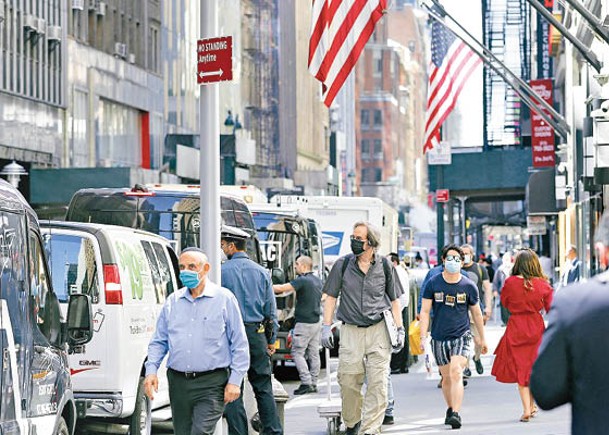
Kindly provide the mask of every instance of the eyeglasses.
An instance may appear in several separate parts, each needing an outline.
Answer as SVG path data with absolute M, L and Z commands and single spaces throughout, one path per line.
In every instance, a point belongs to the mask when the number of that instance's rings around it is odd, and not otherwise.
M 350 236 L 350 240 L 364 241 L 365 243 L 366 239 L 364 239 L 358 236 L 352 236 L 354 235 Z
M 462 260 L 460 256 L 452 255 L 447 255 L 445 258 L 446 261 L 454 261 L 458 263 L 460 263 Z

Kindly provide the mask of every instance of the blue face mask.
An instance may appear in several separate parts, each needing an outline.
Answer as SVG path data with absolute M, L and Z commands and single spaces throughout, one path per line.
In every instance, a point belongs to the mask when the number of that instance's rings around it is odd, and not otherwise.
M 185 286 L 190 289 L 196 288 L 201 283 L 201 279 L 199 277 L 198 272 L 186 270 L 182 270 L 180 273 L 180 279 Z
M 459 272 L 461 267 L 461 263 L 453 260 L 446 260 L 445 262 L 445 266 L 446 270 L 450 273 L 457 273 Z

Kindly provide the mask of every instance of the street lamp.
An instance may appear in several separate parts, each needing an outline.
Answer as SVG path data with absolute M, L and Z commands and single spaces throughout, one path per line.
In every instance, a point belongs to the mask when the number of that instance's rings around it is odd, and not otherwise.
M 5 175 L 8 182 L 17 189 L 18 188 L 21 176 L 29 175 L 25 168 L 13 160 L 10 164 L 8 164 L 2 168 L 2 171 L 0 171 L 0 175 Z

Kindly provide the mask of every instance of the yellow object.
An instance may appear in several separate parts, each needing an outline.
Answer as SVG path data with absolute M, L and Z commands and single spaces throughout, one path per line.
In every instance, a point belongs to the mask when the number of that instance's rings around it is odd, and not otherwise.
M 275 345 L 275 349 L 280 349 L 281 345 L 280 344 L 280 340 L 276 340 L 274 347 Z
M 410 353 L 413 355 L 419 355 L 423 354 L 421 347 L 420 325 L 418 320 L 415 320 L 410 323 L 408 333 L 409 339 Z

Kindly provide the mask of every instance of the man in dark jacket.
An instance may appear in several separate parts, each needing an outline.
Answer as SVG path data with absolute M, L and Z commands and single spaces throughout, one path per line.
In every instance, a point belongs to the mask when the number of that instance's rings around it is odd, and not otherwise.
M 530 382 L 531 392 L 541 409 L 551 409 L 567 403 L 572 404 L 572 434 L 594 434 L 607 433 L 607 422 L 606 411 L 609 407 L 609 377 L 604 376 L 609 355 L 609 350 L 606 345 L 609 329 L 609 272 L 606 272 L 585 283 L 580 283 L 566 287 L 557 292 L 549 314 L 548 327 L 544 334 L 538 357 L 534 365 Z M 609 214 L 605 213 L 600 223 L 596 238 L 600 261 L 606 267 L 609 262 Z

